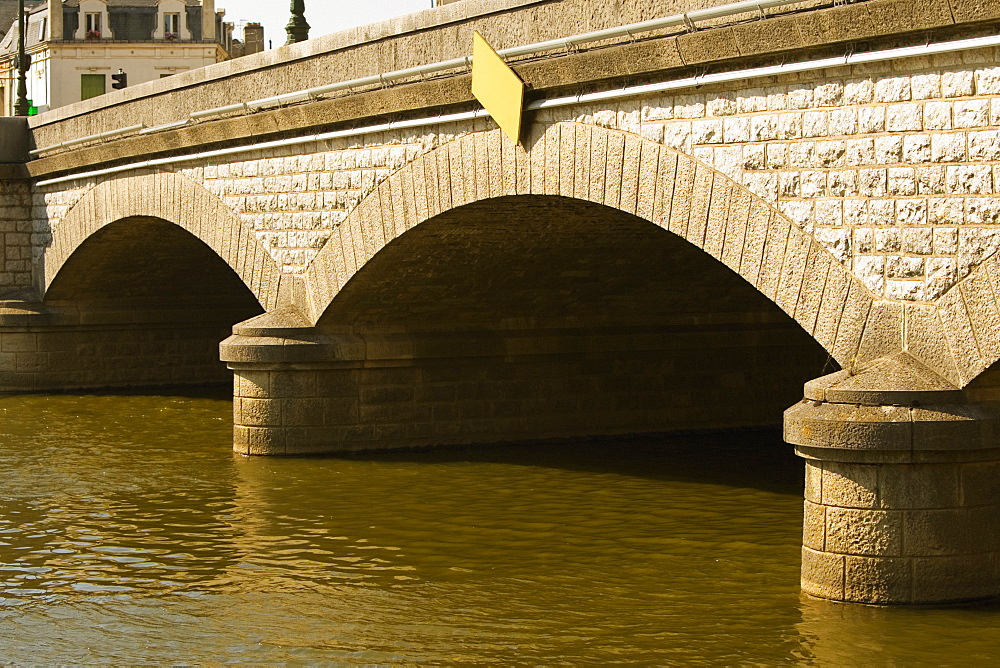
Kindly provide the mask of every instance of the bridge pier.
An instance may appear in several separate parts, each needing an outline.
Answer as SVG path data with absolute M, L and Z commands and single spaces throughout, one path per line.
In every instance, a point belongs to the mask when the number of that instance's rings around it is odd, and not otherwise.
M 807 383 L 803 401 L 785 411 L 785 438 L 806 461 L 806 475 L 801 585 L 807 594 L 826 599 L 873 604 L 930 604 L 991 598 L 1000 594 L 1000 449 L 997 438 L 1000 415 L 994 408 L 968 401 L 963 392 L 902 352 L 852 376 L 843 370 Z
M 42 303 L 25 301 L 1 301 L 0 306 L 0 392 L 58 391 L 79 388 L 97 388 L 209 383 L 229 380 L 227 370 L 217 359 L 217 343 L 228 328 L 228 323 L 246 317 L 246 308 L 218 308 L 186 309 L 168 308 L 139 310 L 128 305 L 108 306 Z
M 788 323 L 758 322 L 740 327 L 727 323 L 683 329 L 652 326 L 587 328 L 488 329 L 427 332 L 315 328 L 293 310 L 273 311 L 237 325 L 220 347 L 221 357 L 234 372 L 234 450 L 243 454 L 266 455 L 325 453 L 573 438 L 771 425 L 788 402 L 789 377 L 802 378 L 822 363 L 822 355 Z M 774 359 L 780 354 L 785 365 L 775 369 Z

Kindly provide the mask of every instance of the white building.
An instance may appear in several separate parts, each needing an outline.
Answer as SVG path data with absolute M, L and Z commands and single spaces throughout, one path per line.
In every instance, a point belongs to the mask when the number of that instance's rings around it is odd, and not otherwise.
M 127 74 L 128 85 L 133 85 L 229 59 L 232 25 L 222 21 L 224 11 L 216 12 L 213 0 L 27 0 L 26 48 L 32 60 L 27 79 L 28 97 L 39 113 L 111 91 L 111 75 L 121 70 Z M 11 26 L 0 40 L 0 115 L 12 115 L 17 87 L 15 61 L 18 41 L 17 0 L 0 0 L 0 25 Z

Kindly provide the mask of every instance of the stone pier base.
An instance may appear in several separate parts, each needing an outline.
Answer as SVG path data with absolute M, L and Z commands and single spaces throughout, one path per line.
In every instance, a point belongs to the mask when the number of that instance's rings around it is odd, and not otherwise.
M 786 411 L 785 438 L 806 461 L 806 475 L 801 586 L 806 593 L 820 598 L 872 604 L 928 604 L 986 599 L 1000 595 L 1000 451 L 997 440 L 999 415 L 995 409 L 966 401 L 963 393 L 903 353 L 854 376 L 841 372 L 807 383 L 804 400 Z
M 239 453 L 260 455 L 303 454 L 669 432 L 682 430 L 774 425 L 788 402 L 789 377 L 804 377 L 824 359 L 812 346 L 802 346 L 797 332 L 783 325 L 768 329 L 759 323 L 680 329 L 649 327 L 514 329 L 443 332 L 332 333 L 316 330 L 294 312 L 272 312 L 238 325 L 221 347 L 221 356 L 234 372 L 234 448 Z M 773 361 L 780 354 L 785 365 L 776 368 Z
M 0 392 L 61 391 L 71 389 L 129 387 L 229 382 L 229 371 L 218 359 L 218 342 L 228 334 L 230 323 L 246 317 L 246 309 L 207 304 L 203 309 L 155 308 L 151 303 L 140 309 L 129 305 L 115 307 L 83 306 L 9 301 L 0 303 Z

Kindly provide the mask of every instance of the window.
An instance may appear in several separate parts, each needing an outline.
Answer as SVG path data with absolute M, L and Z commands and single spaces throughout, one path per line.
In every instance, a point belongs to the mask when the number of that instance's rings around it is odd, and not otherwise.
M 81 101 L 106 93 L 106 75 L 102 74 L 81 74 Z
M 164 13 L 164 21 L 165 39 L 175 39 L 179 37 L 180 15 L 179 13 Z
M 86 26 L 87 36 L 92 36 L 100 37 L 101 29 L 101 13 L 88 13 L 86 15 Z
M 43 41 L 46 39 L 47 21 L 47 17 L 43 17 L 40 21 L 39 26 L 39 30 L 38 37 L 39 41 Z

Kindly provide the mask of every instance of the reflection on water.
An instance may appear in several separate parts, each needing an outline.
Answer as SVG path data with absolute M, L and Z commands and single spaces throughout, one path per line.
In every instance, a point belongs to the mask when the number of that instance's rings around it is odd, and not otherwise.
M 955 662 L 958 644 L 964 662 L 1000 656 L 1000 608 L 890 610 L 837 605 L 801 598 L 798 588 L 802 466 L 775 434 L 393 454 L 367 458 L 245 459 L 230 452 L 230 404 L 223 396 L 31 396 L 0 399 L 0 659 L 23 662 L 316 661 L 351 663 L 872 663 Z

